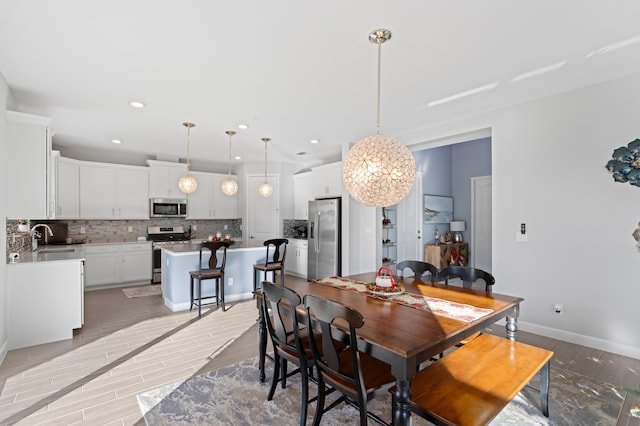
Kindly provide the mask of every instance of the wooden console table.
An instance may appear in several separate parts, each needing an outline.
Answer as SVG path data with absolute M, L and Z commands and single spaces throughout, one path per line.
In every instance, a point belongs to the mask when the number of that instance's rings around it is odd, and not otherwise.
M 434 265 L 440 269 L 450 266 L 467 266 L 469 254 L 468 243 L 444 243 L 446 244 L 434 245 L 425 245 L 424 253 L 425 261 Z

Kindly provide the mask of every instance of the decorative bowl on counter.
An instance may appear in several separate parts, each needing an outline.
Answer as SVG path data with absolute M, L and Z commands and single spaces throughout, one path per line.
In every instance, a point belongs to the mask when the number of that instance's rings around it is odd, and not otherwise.
M 236 241 L 232 239 L 220 238 L 215 237 L 212 239 L 208 239 L 201 241 L 204 243 L 213 242 L 217 242 L 221 241 L 226 242 L 230 245 L 233 245 L 235 242 Z

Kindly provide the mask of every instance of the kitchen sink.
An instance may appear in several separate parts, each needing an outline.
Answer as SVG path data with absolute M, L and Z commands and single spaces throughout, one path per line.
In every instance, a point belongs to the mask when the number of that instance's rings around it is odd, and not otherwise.
M 40 249 L 39 248 L 38 253 L 44 254 L 49 253 L 67 253 L 74 252 L 74 248 L 43 248 L 45 249 Z

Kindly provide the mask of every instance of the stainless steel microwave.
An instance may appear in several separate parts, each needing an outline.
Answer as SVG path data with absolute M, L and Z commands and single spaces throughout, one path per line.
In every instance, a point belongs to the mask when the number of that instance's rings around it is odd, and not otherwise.
M 187 199 L 175 199 L 153 198 L 150 201 L 150 218 L 165 217 L 183 218 L 187 216 Z

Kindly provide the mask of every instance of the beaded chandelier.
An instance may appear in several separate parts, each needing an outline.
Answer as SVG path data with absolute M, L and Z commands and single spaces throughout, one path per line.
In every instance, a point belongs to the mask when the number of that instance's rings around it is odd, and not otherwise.
M 367 206 L 382 207 L 390 206 L 398 203 L 408 195 L 414 182 L 416 169 L 415 160 L 410 150 L 395 138 L 379 134 L 380 120 L 380 82 L 381 48 L 382 44 L 391 38 L 391 31 L 384 29 L 378 29 L 369 34 L 369 41 L 378 45 L 377 115 L 376 126 L 376 135 L 367 137 L 361 140 L 348 151 L 343 162 L 343 182 L 350 195 L 357 201 Z
M 193 193 L 197 188 L 197 182 L 195 178 L 189 174 L 190 162 L 190 131 L 192 127 L 195 127 L 195 124 L 188 122 L 184 122 L 183 126 L 187 127 L 187 147 L 186 168 L 186 172 L 185 176 L 181 177 L 178 182 L 178 185 L 181 191 L 187 194 Z

